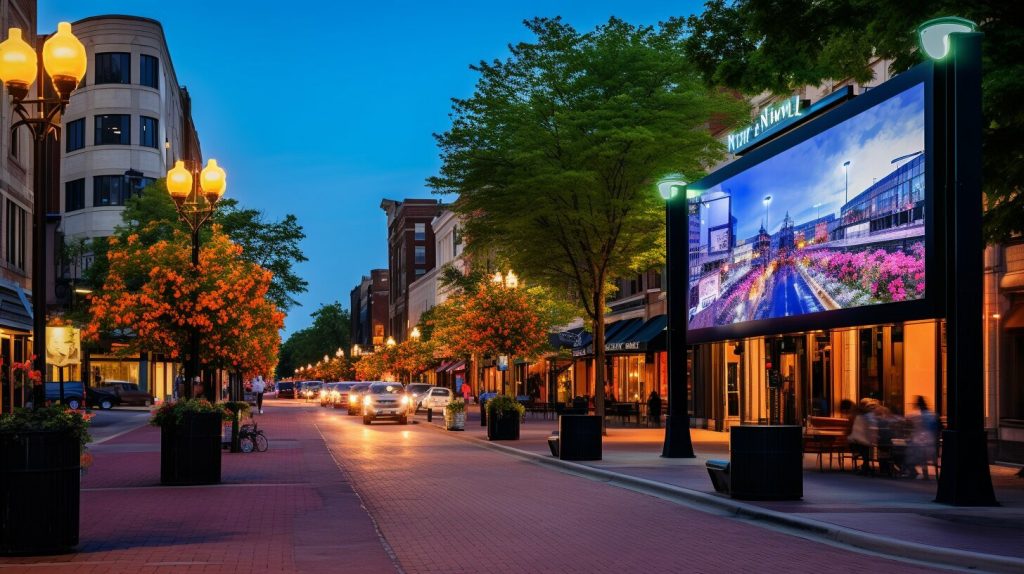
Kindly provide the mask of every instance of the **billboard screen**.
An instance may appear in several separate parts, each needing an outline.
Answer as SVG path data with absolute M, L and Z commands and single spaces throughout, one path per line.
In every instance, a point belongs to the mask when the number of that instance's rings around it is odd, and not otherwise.
M 907 75 L 868 93 L 693 184 L 687 207 L 688 264 L 687 333 L 691 342 L 837 326 L 870 323 L 870 312 L 918 303 L 918 315 L 928 315 L 929 276 L 928 255 L 932 190 L 929 186 L 930 84 L 922 73 Z

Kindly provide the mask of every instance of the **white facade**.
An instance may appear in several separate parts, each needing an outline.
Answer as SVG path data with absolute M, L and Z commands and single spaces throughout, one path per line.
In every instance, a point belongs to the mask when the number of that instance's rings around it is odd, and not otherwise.
M 141 189 L 149 180 L 163 178 L 175 159 L 183 159 L 189 152 L 190 111 L 177 80 L 161 25 L 155 20 L 128 16 L 98 16 L 75 22 L 72 30 L 87 48 L 88 72 L 83 86 L 73 93 L 63 120 L 62 156 L 60 190 L 62 219 L 61 230 L 69 240 L 109 236 L 121 222 L 121 214 L 128 195 Z M 118 124 L 125 116 L 128 133 L 126 138 Z M 129 64 L 126 78 L 120 65 L 126 60 Z M 110 142 L 120 136 L 124 141 Z
M 465 272 L 466 264 L 463 257 L 464 243 L 461 237 L 461 227 L 458 217 L 451 211 L 445 210 L 431 221 L 435 240 L 435 264 L 432 269 L 410 285 L 408 317 L 410 326 L 417 325 L 422 314 L 434 306 L 446 302 L 448 295 L 447 291 L 439 285 L 439 275 L 444 267 L 451 265 Z

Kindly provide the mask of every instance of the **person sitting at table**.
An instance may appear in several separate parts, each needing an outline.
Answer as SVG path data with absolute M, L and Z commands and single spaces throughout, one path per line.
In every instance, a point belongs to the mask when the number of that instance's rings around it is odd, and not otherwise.
M 936 460 L 938 433 L 940 425 L 938 418 L 928 408 L 926 399 L 922 396 L 917 396 L 916 401 L 917 412 L 909 417 L 909 421 L 912 425 L 907 454 L 907 465 L 905 476 L 915 479 L 919 474 L 917 466 L 921 468 L 921 473 L 926 481 L 929 476 L 928 464 Z
M 899 425 L 901 419 L 884 405 L 878 404 L 872 412 L 876 427 L 875 436 L 876 440 L 875 445 L 878 453 L 879 471 L 884 475 L 894 475 L 894 464 L 898 466 L 904 461 L 894 458 L 893 440 L 895 432 L 895 427 Z
M 854 464 L 859 457 L 861 461 L 860 472 L 865 473 L 870 471 L 869 461 L 871 448 L 876 444 L 877 438 L 876 432 L 877 428 L 875 419 L 872 413 L 875 405 L 868 399 L 863 399 L 853 408 L 854 416 L 851 431 L 847 439 L 854 457 Z

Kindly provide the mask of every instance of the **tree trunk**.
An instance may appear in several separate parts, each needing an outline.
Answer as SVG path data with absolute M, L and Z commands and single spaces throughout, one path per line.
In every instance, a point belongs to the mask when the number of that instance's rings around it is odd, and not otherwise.
M 601 418 L 602 434 L 606 436 L 607 430 L 605 426 L 604 391 L 606 370 L 605 337 L 605 306 L 603 280 L 599 289 L 595 290 L 594 301 L 594 331 L 593 344 L 594 348 L 595 380 L 594 396 L 595 414 Z

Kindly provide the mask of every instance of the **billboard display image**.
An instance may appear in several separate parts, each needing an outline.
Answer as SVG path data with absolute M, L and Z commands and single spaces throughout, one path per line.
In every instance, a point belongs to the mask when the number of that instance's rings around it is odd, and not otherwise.
M 926 81 L 901 86 L 894 94 L 783 150 L 753 154 L 693 185 L 697 194 L 688 204 L 688 333 L 742 326 L 745 335 L 771 331 L 765 326 L 782 319 L 789 328 L 800 328 L 798 317 L 824 317 L 832 312 L 924 300 L 927 292 L 926 261 L 928 205 L 932 191 L 927 188 Z

